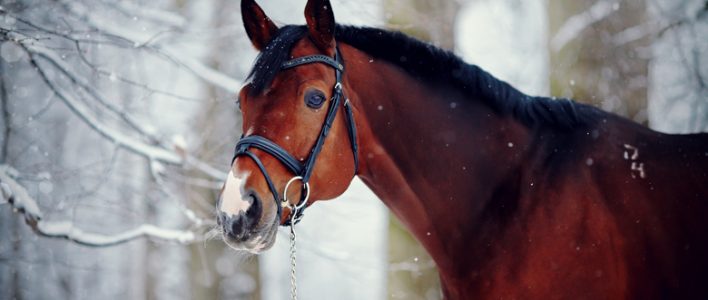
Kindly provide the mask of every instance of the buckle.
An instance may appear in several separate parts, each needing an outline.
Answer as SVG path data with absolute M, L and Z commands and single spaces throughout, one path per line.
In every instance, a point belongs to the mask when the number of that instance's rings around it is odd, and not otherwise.
M 303 181 L 303 176 L 295 176 L 286 183 L 283 194 L 283 198 L 281 202 L 281 207 L 286 208 L 286 207 L 291 209 L 291 214 L 296 213 L 306 206 L 310 195 L 310 188 L 309 183 L 304 183 L 302 188 L 306 191 L 305 197 L 301 199 L 300 203 L 292 204 L 290 203 L 287 197 L 287 192 L 291 184 L 297 180 Z

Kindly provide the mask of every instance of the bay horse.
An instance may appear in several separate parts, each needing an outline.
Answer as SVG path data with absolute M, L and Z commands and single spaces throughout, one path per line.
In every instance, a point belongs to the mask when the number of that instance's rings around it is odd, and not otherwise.
M 495 298 L 536 299 L 637 299 L 692 298 L 708 299 L 708 134 L 670 135 L 656 132 L 623 118 L 571 100 L 529 96 L 448 52 L 393 31 L 337 25 L 328 0 L 309 0 L 305 8 L 306 25 L 277 27 L 253 0 L 241 0 L 242 16 L 248 37 L 260 53 L 247 83 L 239 93 L 244 135 L 239 142 L 229 175 L 217 205 L 225 242 L 234 248 L 258 253 L 272 247 L 278 225 L 298 221 L 304 208 L 319 200 L 333 199 L 345 191 L 354 176 L 359 176 L 419 240 L 437 264 L 445 299 Z

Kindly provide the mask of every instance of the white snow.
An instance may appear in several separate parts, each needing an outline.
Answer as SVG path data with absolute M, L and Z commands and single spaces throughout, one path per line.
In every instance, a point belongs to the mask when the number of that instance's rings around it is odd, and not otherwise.
M 126 40 L 133 41 L 135 48 L 148 47 L 164 54 L 177 63 L 185 67 L 195 75 L 200 78 L 223 89 L 228 92 L 233 92 L 239 90 L 243 83 L 225 74 L 206 65 L 194 58 L 186 56 L 183 51 L 181 51 L 156 44 L 150 44 L 153 40 L 157 33 L 149 33 L 132 30 L 129 27 L 103 19 L 99 19 L 79 5 L 72 5 L 70 3 L 66 6 L 71 9 L 78 15 L 84 17 L 88 23 L 103 32 L 120 37 Z
M 675 24 L 664 31 L 654 39 L 651 48 L 651 60 L 649 65 L 648 88 L 648 105 L 647 109 L 649 125 L 656 130 L 668 133 L 688 133 L 708 131 L 708 83 L 708 38 L 708 20 L 705 16 L 705 1 L 699 0 L 676 1 L 672 0 L 657 0 L 648 2 L 649 15 L 657 21 L 663 28 L 670 24 Z M 702 12 L 704 17 L 697 18 Z
M 22 213 L 29 224 L 36 224 L 43 216 L 36 201 L 31 197 L 23 187 L 12 178 L 13 174 L 19 173 L 11 167 L 6 165 L 0 165 L 0 181 L 2 188 L 3 200 L 10 203 L 17 211 Z
M 49 237 L 65 238 L 79 243 L 84 245 L 95 246 L 109 246 L 129 241 L 139 237 L 151 237 L 169 241 L 173 241 L 184 244 L 192 242 L 195 240 L 194 232 L 166 229 L 154 226 L 155 225 L 145 224 L 131 230 L 112 235 L 107 235 L 90 232 L 75 227 L 73 223 L 68 221 L 54 222 L 41 221 L 37 227 L 38 231 L 43 235 Z
M 84 245 L 93 246 L 109 246 L 129 241 L 141 237 L 151 237 L 185 244 L 190 243 L 195 241 L 195 234 L 191 231 L 187 231 L 167 229 L 148 224 L 143 224 L 131 230 L 111 235 L 102 234 L 90 232 L 76 227 L 72 221 L 52 221 L 42 220 L 43 215 L 38 206 L 36 201 L 27 193 L 26 189 L 9 176 L 18 172 L 7 165 L 0 165 L 0 189 L 4 201 L 10 202 L 17 212 L 23 214 L 27 223 L 35 229 L 40 235 L 48 237 L 68 239 Z
M 8 63 L 12 63 L 17 61 L 21 59 L 24 54 L 21 48 L 11 41 L 4 41 L 0 46 L 0 57 Z

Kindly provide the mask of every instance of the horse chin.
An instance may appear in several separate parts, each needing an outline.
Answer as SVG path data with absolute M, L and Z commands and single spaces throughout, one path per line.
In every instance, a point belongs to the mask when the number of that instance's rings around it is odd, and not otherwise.
M 273 222 L 273 223 L 259 230 L 254 231 L 251 239 L 240 242 L 234 240 L 226 234 L 222 235 L 224 242 L 231 248 L 238 251 L 243 251 L 257 255 L 271 248 L 275 243 L 278 226 L 278 222 Z

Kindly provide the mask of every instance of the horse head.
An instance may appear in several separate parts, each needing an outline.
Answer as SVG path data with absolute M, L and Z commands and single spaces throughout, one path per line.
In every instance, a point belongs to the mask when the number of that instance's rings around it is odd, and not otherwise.
M 273 246 L 278 226 L 298 222 L 304 208 L 316 201 L 335 198 L 346 190 L 357 170 L 358 159 L 354 111 L 345 95 L 350 95 L 343 80 L 344 65 L 334 37 L 335 22 L 330 3 L 326 0 L 309 0 L 305 8 L 306 26 L 287 26 L 279 29 L 253 0 L 243 0 L 241 4 L 242 18 L 247 35 L 260 54 L 246 84 L 239 93 L 239 102 L 243 120 L 243 135 L 236 148 L 230 171 L 218 203 L 218 218 L 225 242 L 233 248 L 258 253 Z M 283 49 L 281 39 L 296 39 L 291 49 Z

